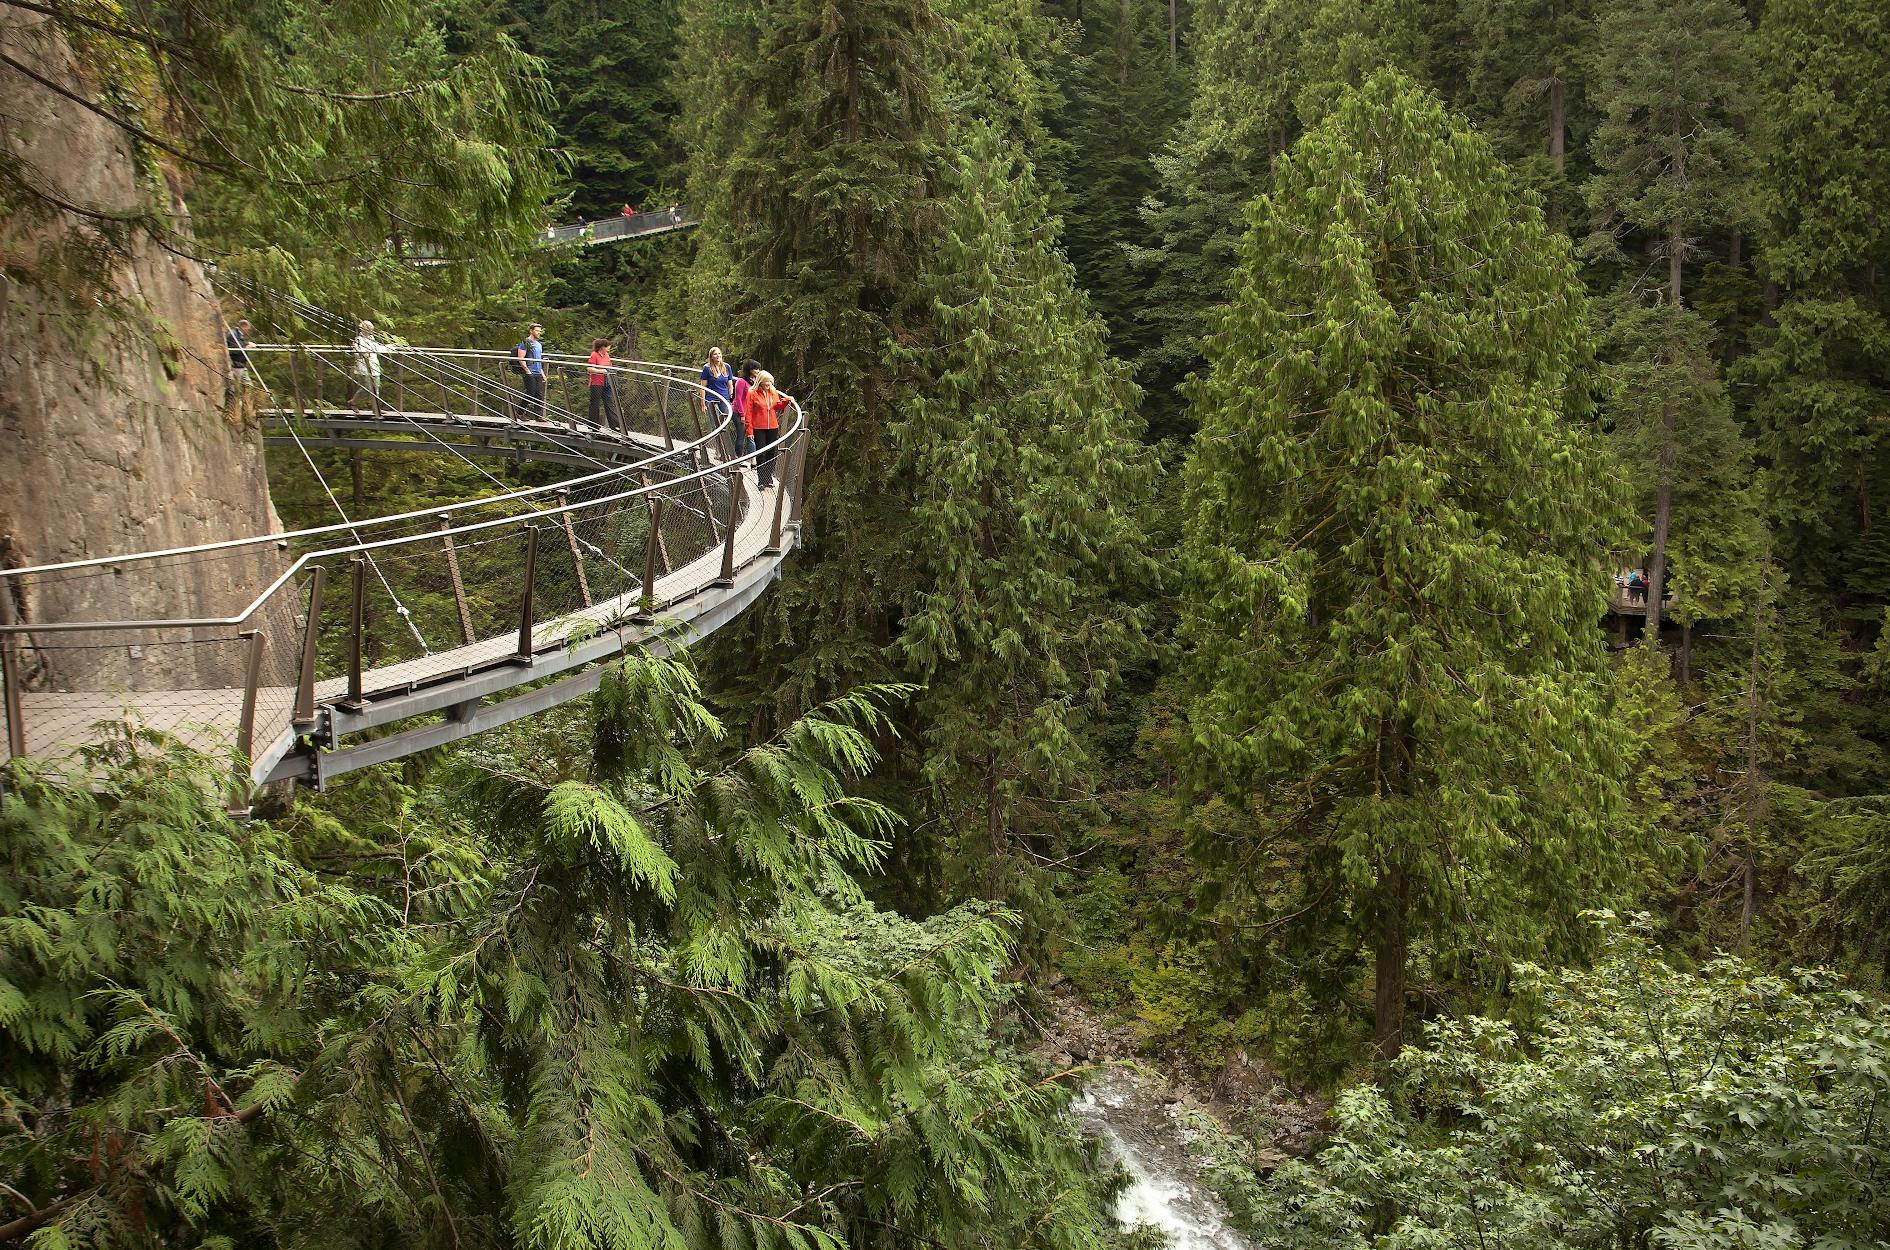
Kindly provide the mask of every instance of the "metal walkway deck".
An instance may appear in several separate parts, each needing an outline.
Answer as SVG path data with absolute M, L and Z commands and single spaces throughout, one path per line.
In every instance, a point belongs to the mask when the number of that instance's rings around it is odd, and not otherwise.
M 205 751 L 234 753 L 239 793 L 282 779 L 313 782 L 451 741 L 564 702 L 594 689 L 604 661 L 635 647 L 659 653 L 687 645 L 731 620 L 763 593 L 798 540 L 808 431 L 803 413 L 790 403 L 776 446 L 740 455 L 726 408 L 678 367 L 621 364 L 611 370 L 616 414 L 595 427 L 569 405 L 585 368 L 570 357 L 548 356 L 556 393 L 543 404 L 511 386 L 504 353 L 404 349 L 363 361 L 345 346 L 251 347 L 257 416 L 273 455 L 334 455 L 339 463 L 393 451 L 454 457 L 496 488 L 443 507 L 157 552 L 0 571 L 0 613 L 25 603 L 25 620 L 0 620 L 0 695 L 5 702 L 7 756 L 29 755 L 60 766 L 114 722 L 161 730 Z M 492 472 L 507 460 L 569 469 L 549 485 L 510 488 Z M 763 490 L 757 471 L 766 467 L 778 484 Z

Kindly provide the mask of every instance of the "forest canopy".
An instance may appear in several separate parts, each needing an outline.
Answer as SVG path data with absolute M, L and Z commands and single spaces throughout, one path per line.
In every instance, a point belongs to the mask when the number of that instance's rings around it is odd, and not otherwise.
M 70 267 L 6 273 L 80 297 L 138 232 L 214 264 L 225 304 L 290 338 L 369 316 L 401 341 L 504 349 L 536 322 L 561 349 L 602 338 L 630 360 L 760 362 L 808 413 L 807 493 L 780 582 L 680 658 L 615 661 L 586 700 L 235 819 L 220 800 L 229 766 L 149 728 L 120 724 L 72 776 L 10 759 L 0 785 L 0 1245 L 1100 1248 L 1147 1244 L 1115 1218 L 1125 1176 L 1071 1107 L 1113 1060 L 1142 1060 L 1212 1113 L 1187 1131 L 1239 1234 L 1263 1246 L 1866 1247 L 1885 1243 L 1890 973 L 1890 424 L 1890 13 L 1879 0 L 1116 0 L 552 0 L 223 4 L 0 0 L 0 83 L 33 82 L 121 130 L 157 195 L 136 215 L 50 201 L 38 172 L 0 143 L 0 209 L 15 221 L 86 218 Z M 447 509 L 502 479 L 421 455 L 354 486 L 357 513 Z M 547 224 L 686 202 L 673 232 L 610 246 L 540 247 Z M 269 463 L 284 523 L 332 522 L 331 449 Z M 24 50 L 57 37 L 82 71 L 69 85 Z

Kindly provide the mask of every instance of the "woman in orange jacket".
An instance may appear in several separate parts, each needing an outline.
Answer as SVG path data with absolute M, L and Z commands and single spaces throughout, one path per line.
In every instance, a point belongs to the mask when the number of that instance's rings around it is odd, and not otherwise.
M 774 444 L 780 435 L 778 413 L 789 403 L 789 397 L 777 390 L 771 373 L 764 370 L 758 372 L 750 389 L 747 402 L 747 423 L 757 448 L 761 450 L 755 462 L 760 491 L 770 490 L 773 484 Z

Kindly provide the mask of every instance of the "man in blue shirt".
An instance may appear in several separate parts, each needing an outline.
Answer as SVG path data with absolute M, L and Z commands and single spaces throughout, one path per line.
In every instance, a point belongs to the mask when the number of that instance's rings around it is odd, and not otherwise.
M 514 349 L 516 368 L 523 372 L 522 382 L 529 401 L 526 406 L 526 416 L 544 420 L 546 407 L 546 377 L 543 360 L 542 325 L 534 322 L 529 328 L 527 339 L 516 345 Z

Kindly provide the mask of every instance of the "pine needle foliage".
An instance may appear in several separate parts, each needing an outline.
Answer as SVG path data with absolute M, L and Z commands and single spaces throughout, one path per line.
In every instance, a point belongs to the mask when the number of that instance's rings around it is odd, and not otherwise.
M 1890 143 L 1884 131 L 1890 103 L 1890 18 L 1874 3 L 1768 3 L 1754 45 L 1764 91 L 1763 130 L 1767 158 L 1760 184 L 1766 271 L 1781 290 L 1780 304 L 1751 356 L 1740 364 L 1740 380 L 1758 384 L 1754 411 L 1761 447 L 1776 467 L 1773 497 L 1785 557 L 1820 583 L 1837 584 L 1868 554 L 1876 506 L 1890 479 L 1881 417 L 1890 407 L 1890 307 L 1879 274 L 1890 259 L 1890 234 L 1880 207 L 1890 195 Z M 1864 597 L 1873 604 L 1889 597 L 1879 591 Z
M 994 894 L 1011 872 L 1015 849 L 1052 823 L 1038 801 L 1088 789 L 1094 767 L 1088 729 L 1124 668 L 1148 653 L 1147 604 L 1157 589 L 1158 571 L 1137 517 L 1152 488 L 1155 466 L 1140 445 L 1127 369 L 1108 355 L 1103 325 L 1077 288 L 1072 267 L 1056 250 L 1055 224 L 1028 165 L 1009 154 L 998 127 L 971 123 L 944 186 L 942 240 L 921 281 L 939 340 L 915 362 L 932 380 L 893 430 L 901 471 L 913 491 L 901 547 L 913 553 L 917 586 L 904 605 L 898 646 L 908 668 L 927 688 L 917 701 L 922 770 L 954 828 L 976 849 L 958 875 L 979 875 Z
M 54 0 L 43 6 L 99 87 L 82 105 L 118 126 L 151 169 L 168 168 L 191 187 L 196 241 L 164 210 L 173 197 L 154 193 L 150 211 L 127 219 L 122 206 L 52 203 L 36 171 L 0 162 L 0 205 L 31 213 L 65 207 L 90 222 L 102 247 L 123 247 L 126 228 L 146 232 L 167 246 L 209 251 L 254 279 L 333 303 L 343 291 L 360 294 L 359 260 L 414 245 L 454 255 L 476 239 L 474 262 L 452 272 L 489 281 L 511 273 L 539 223 L 557 165 L 543 117 L 548 100 L 540 64 L 461 4 L 358 0 L 326 5 L 209 3 L 104 5 Z M 381 281 L 414 283 L 411 264 L 382 273 Z
M 1189 588 L 1180 625 L 1193 690 L 1188 755 L 1195 780 L 1253 805 L 1255 821 L 1239 836 L 1202 838 L 1224 914 L 1284 938 L 1342 994 L 1357 949 L 1374 951 L 1379 1053 L 1396 1054 L 1402 1030 L 1406 967 L 1420 949 L 1447 963 L 1566 947 L 1581 939 L 1575 913 L 1614 885 L 1620 864 L 1616 837 L 1633 739 L 1611 710 L 1598 631 L 1607 586 L 1602 564 L 1624 516 L 1605 453 L 1581 424 L 1592 379 L 1584 302 L 1567 248 L 1481 140 L 1452 121 L 1434 98 L 1387 70 L 1350 95 L 1279 164 L 1272 191 L 1254 200 L 1233 303 L 1208 343 L 1209 372 L 1192 394 L 1201 429 L 1187 463 Z

